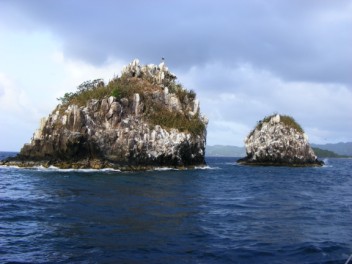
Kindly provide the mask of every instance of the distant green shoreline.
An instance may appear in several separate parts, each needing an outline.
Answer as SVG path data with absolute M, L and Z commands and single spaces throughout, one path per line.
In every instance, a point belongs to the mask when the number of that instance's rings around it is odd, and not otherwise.
M 210 145 L 206 146 L 206 156 L 209 157 L 244 157 L 246 154 L 245 149 L 246 148 L 242 147 L 227 145 Z M 316 145 L 312 147 L 316 155 L 320 158 L 350 158 L 352 157 L 352 148 L 348 147 L 351 143 L 344 143 L 347 147 L 343 150 L 346 152 L 351 154 L 347 155 L 343 155 L 331 150 L 325 149 L 324 150 L 324 145 L 319 145 L 319 147 L 316 146 Z M 329 144 L 328 146 L 330 147 L 335 145 L 337 146 L 341 146 L 341 142 L 336 144 Z
M 319 148 L 314 147 L 312 148 L 317 156 L 323 158 L 349 158 L 352 156 L 340 155 L 332 151 L 326 150 Z
M 316 155 L 320 158 L 352 158 L 352 142 L 348 142 L 346 143 L 326 144 L 324 145 L 312 144 L 312 147 Z M 245 148 L 237 146 L 229 145 L 207 145 L 206 148 L 206 152 L 205 156 L 210 157 L 243 157 L 246 155 Z M 3 152 L 12 153 L 16 154 L 19 151 L 0 151 Z

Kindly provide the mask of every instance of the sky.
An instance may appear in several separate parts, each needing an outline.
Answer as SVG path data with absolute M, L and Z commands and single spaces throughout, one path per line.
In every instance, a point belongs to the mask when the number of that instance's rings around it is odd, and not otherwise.
M 97 1 L 71 0 L 50 1 L 32 0 L 0 0 L 0 150 L 19 151 L 23 144 L 29 142 L 42 117 L 48 116 L 58 103 L 57 98 L 68 92 L 75 91 L 77 86 L 85 81 L 102 78 L 107 82 L 115 76 L 120 75 L 122 67 L 137 57 L 142 64 L 159 64 L 163 56 L 170 71 L 177 75 L 179 82 L 188 89 L 195 91 L 200 102 L 201 111 L 209 120 L 207 135 L 207 145 L 215 144 L 243 146 L 245 137 L 255 126 L 257 122 L 266 116 L 275 113 L 291 115 L 303 127 L 311 143 L 323 144 L 352 141 L 352 1 L 348 0 L 227 0 L 180 0 L 176 1 L 146 0 L 123 1 L 101 0 Z

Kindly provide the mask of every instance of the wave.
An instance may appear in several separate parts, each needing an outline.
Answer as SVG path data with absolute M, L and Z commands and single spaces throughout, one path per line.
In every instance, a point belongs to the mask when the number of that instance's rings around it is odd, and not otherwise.
M 10 165 L 0 165 L 0 168 L 5 169 L 29 169 L 27 168 L 21 167 L 12 165 L 8 166 Z
M 194 167 L 194 169 L 199 170 L 219 170 L 222 168 L 218 167 L 213 167 L 206 165 L 208 166 L 204 166 Z
M 33 167 L 33 169 L 35 169 L 39 171 L 49 171 L 66 172 L 120 172 L 120 170 L 115 169 L 111 168 L 95 169 L 90 168 L 88 169 L 77 169 L 71 168 L 67 169 L 63 169 L 53 166 L 45 167 L 41 166 Z
M 241 166 L 241 165 L 239 162 L 238 164 L 236 160 L 235 162 L 229 162 L 223 163 L 226 165 L 237 166 Z
M 75 169 L 73 168 L 63 169 L 52 165 L 48 167 L 45 167 L 41 165 L 40 166 L 26 167 L 22 167 L 11 165 L 12 166 L 4 165 L 0 165 L 0 168 L 5 169 L 27 170 L 37 171 L 44 172 L 88 172 L 86 173 L 95 172 L 121 172 L 121 170 L 112 168 L 94 169 L 90 168 L 84 169 Z M 180 169 L 171 167 L 157 167 L 146 171 L 174 171 L 195 170 L 218 170 L 222 169 L 220 167 L 204 166 L 197 166 L 193 168 Z
M 326 158 L 324 160 L 323 158 L 324 165 L 321 167 L 325 168 L 329 168 L 333 167 L 330 163 L 329 165 L 329 160 L 330 159 Z
M 219 167 L 213 167 L 206 165 L 208 166 L 196 166 L 192 168 L 183 168 L 181 169 L 169 167 L 164 167 L 154 168 L 147 171 L 177 171 L 194 170 L 215 170 L 222 169 Z
M 25 170 L 33 170 L 47 172 L 53 172 L 51 171 L 60 172 L 121 172 L 121 170 L 111 168 L 95 169 L 75 169 L 71 168 L 67 169 L 63 169 L 53 166 L 46 167 L 42 166 L 25 167 L 13 166 L 1 165 L 0 168 L 14 169 Z
M 177 171 L 180 169 L 169 167 L 161 167 L 159 168 L 154 168 L 147 171 Z

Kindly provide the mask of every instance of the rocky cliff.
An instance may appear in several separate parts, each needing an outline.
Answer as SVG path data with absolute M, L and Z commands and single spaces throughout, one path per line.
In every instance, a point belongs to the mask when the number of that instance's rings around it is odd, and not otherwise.
M 184 89 L 180 84 L 176 83 L 176 76 L 170 72 L 163 62 L 159 65 L 149 65 L 141 66 L 136 59 L 122 70 L 121 77 L 115 78 L 106 85 L 100 80 L 88 81 L 79 86 L 76 93 L 66 93 L 64 97 L 60 98 L 62 102 L 48 117 L 41 120 L 39 129 L 35 132 L 30 143 L 23 146 L 18 156 L 1 162 L 8 165 L 29 166 L 41 165 L 46 166 L 54 165 L 63 168 L 103 168 L 110 167 L 123 170 L 139 170 L 162 166 L 183 167 L 196 166 L 205 164 L 204 156 L 206 139 L 206 131 L 207 119 L 200 114 L 199 103 L 194 92 Z
M 308 138 L 301 127 L 298 125 L 292 117 L 277 114 L 267 117 L 260 121 L 253 131 L 248 136 L 245 140 L 245 145 L 247 156 L 244 158 L 237 161 L 241 164 L 252 165 L 295 166 L 319 166 L 323 165 L 323 162 L 318 160 L 314 152 L 308 142 Z

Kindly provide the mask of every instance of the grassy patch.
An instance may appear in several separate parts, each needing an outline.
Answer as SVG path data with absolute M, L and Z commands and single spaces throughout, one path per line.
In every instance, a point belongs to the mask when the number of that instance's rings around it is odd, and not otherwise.
M 186 104 L 190 101 L 194 100 L 196 97 L 196 93 L 192 90 L 188 90 L 184 88 L 181 84 L 176 83 L 172 83 L 169 87 L 169 92 L 172 93 L 176 94 L 179 99 L 181 103 L 185 103 Z
M 118 99 L 125 98 L 132 99 L 134 94 L 136 93 L 140 94 L 141 99 L 144 103 L 143 113 L 145 120 L 149 122 L 152 126 L 156 125 L 160 125 L 165 128 L 176 128 L 184 132 L 189 132 L 195 135 L 201 134 L 204 130 L 205 126 L 199 116 L 189 117 L 185 114 L 177 112 L 171 111 L 161 102 L 154 100 L 152 94 L 157 91 L 162 93 L 162 88 L 146 79 L 124 76 L 124 75 L 119 78 L 115 78 L 106 85 L 101 82 L 98 83 L 99 85 L 94 84 L 90 81 L 84 83 L 80 85 L 75 93 L 66 93 L 63 97 L 59 98 L 63 106 L 59 109 L 65 109 L 67 105 L 74 104 L 80 106 L 85 106 L 89 100 L 94 99 L 100 100 L 107 97 L 112 96 L 116 97 Z M 169 92 L 176 94 L 182 104 L 187 105 L 190 101 L 195 99 L 196 95 L 194 91 L 189 91 L 183 88 L 182 85 L 173 82 L 169 84 Z M 97 82 L 95 79 L 93 82 Z
M 302 127 L 297 123 L 293 117 L 285 115 L 280 115 L 280 121 L 284 123 L 286 125 L 295 129 L 299 132 L 304 133 L 304 131 Z
M 99 85 L 89 85 L 90 81 L 84 83 L 79 86 L 77 91 L 73 93 L 65 93 L 64 97 L 57 98 L 64 105 L 74 104 L 80 106 L 84 106 L 89 100 L 94 99 L 100 100 L 109 96 L 113 96 L 119 99 L 124 98 L 131 98 L 135 93 L 139 93 L 142 97 L 144 93 L 146 93 L 160 89 L 160 87 L 152 84 L 142 79 L 134 78 L 121 77 L 110 81 L 108 85 L 101 84 Z M 84 89 L 81 87 L 85 87 Z
M 155 104 L 148 107 L 146 114 L 148 120 L 152 126 L 159 125 L 165 128 L 176 128 L 183 132 L 188 132 L 194 135 L 199 135 L 205 130 L 205 125 L 200 118 L 198 114 L 190 118 L 178 112 L 173 112 L 168 110 L 167 108 L 160 104 Z
M 297 130 L 298 132 L 303 133 L 304 133 L 304 131 L 302 127 L 297 123 L 293 117 L 286 115 L 280 115 L 280 122 L 281 122 L 288 126 Z M 264 119 L 259 121 L 258 122 L 256 126 L 251 132 L 249 135 L 249 137 L 253 135 L 255 130 L 261 130 L 263 124 L 268 122 L 272 119 L 271 118 L 277 115 L 275 112 L 274 114 L 264 117 Z
M 161 91 L 160 87 L 145 80 L 140 78 L 123 76 L 121 77 L 116 79 L 112 81 L 107 85 L 106 89 L 110 91 L 110 95 L 114 96 L 119 99 L 124 98 L 132 98 L 135 93 L 139 93 L 142 98 L 144 94 L 149 94 L 152 92 L 157 91 Z

